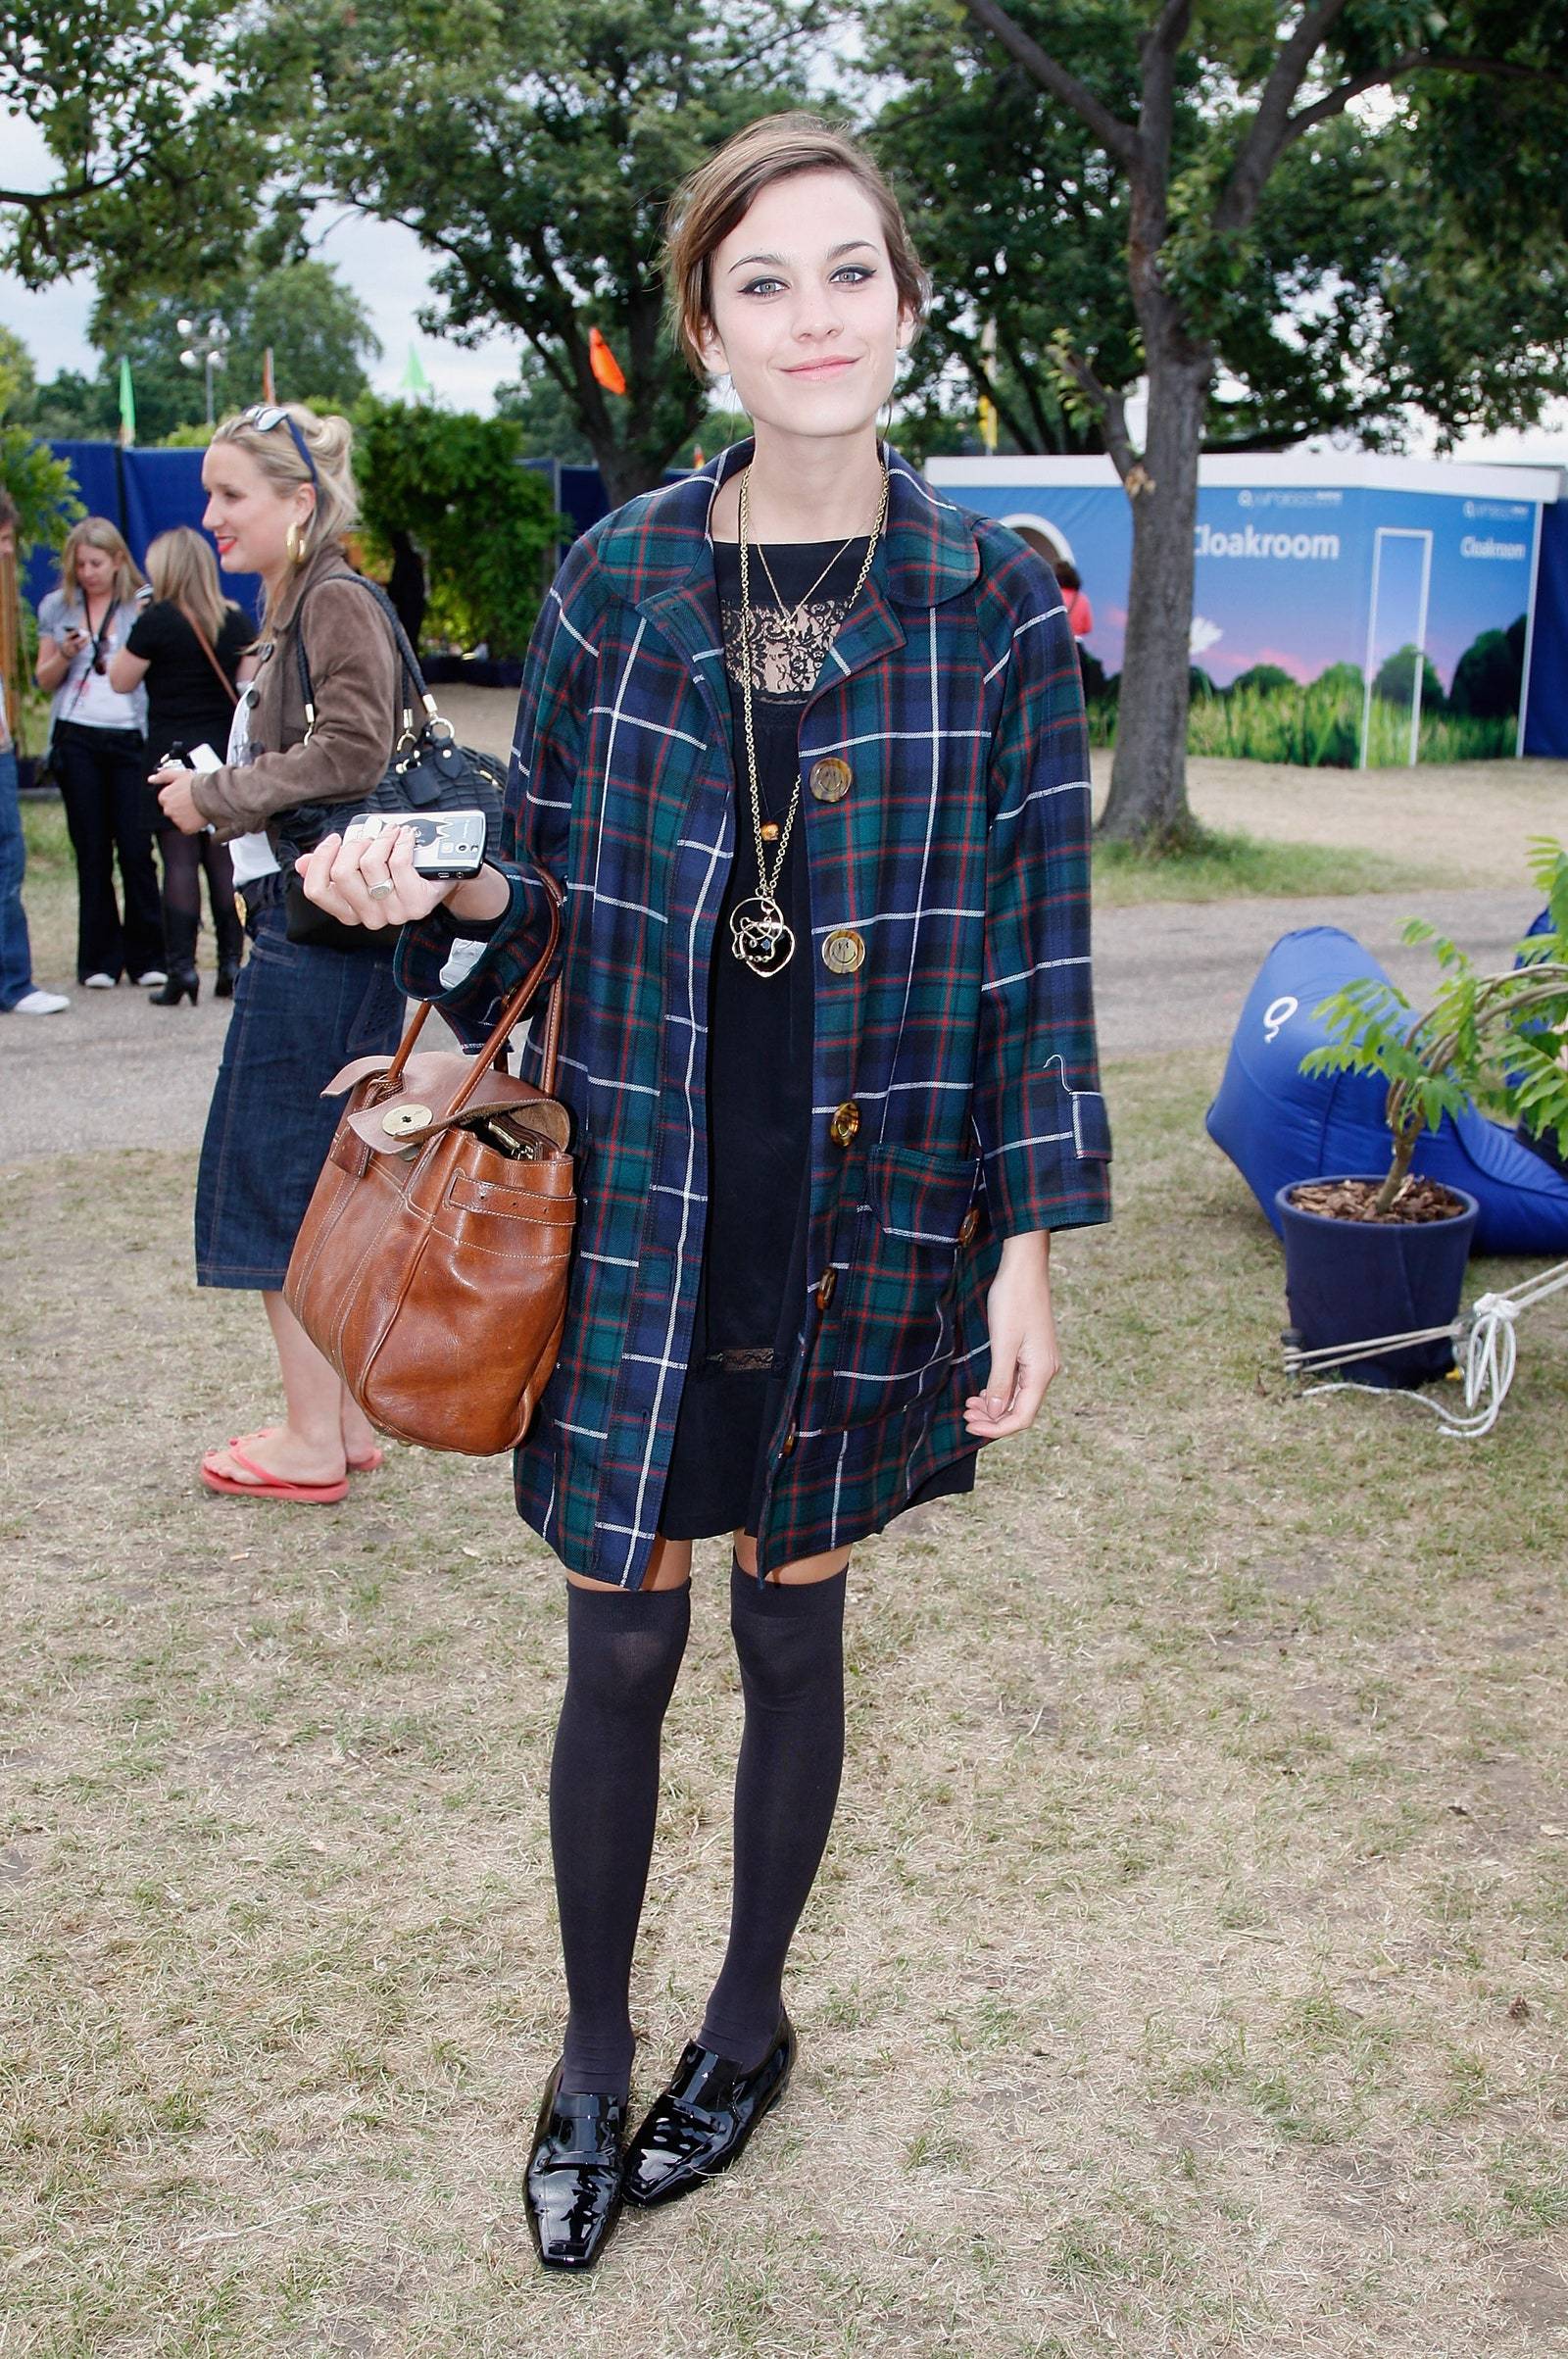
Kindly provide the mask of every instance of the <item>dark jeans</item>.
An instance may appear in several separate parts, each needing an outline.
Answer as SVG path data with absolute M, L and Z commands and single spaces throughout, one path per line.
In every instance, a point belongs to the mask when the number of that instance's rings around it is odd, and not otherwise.
M 200 1286 L 280 1291 L 290 1254 L 343 1107 L 343 1099 L 321 1095 L 342 1065 L 361 1056 L 391 1056 L 401 1038 L 404 1001 L 393 975 L 393 938 L 372 951 L 346 953 L 289 942 L 281 902 L 261 909 L 252 923 L 252 952 L 239 975 L 200 1156 L 195 1212 L 197 1275 Z
M 18 773 L 14 749 L 0 748 L 0 1010 L 9 1010 L 33 988 L 27 926 L 22 897 L 25 856 L 18 794 Z
M 54 731 L 53 749 L 78 878 L 77 982 L 96 972 L 134 978 L 164 965 L 163 923 L 151 834 L 145 815 L 146 742 L 139 733 L 60 722 Z M 117 857 L 124 908 L 123 921 L 114 886 Z

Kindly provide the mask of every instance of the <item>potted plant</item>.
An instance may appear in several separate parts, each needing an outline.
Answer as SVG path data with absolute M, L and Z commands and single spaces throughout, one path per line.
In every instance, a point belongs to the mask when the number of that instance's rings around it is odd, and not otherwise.
M 1332 1038 L 1300 1060 L 1303 1073 L 1356 1072 L 1386 1077 L 1391 1157 L 1387 1171 L 1299 1181 L 1278 1190 L 1293 1343 L 1308 1352 L 1362 1346 L 1389 1337 L 1416 1335 L 1424 1340 L 1347 1364 L 1355 1380 L 1379 1386 L 1412 1386 L 1446 1373 L 1453 1363 L 1452 1337 L 1478 1206 L 1474 1197 L 1422 1175 L 1417 1166 L 1420 1139 L 1470 1106 L 1568 1144 L 1568 852 L 1544 838 L 1532 846 L 1531 871 L 1548 903 L 1544 924 L 1519 944 L 1511 968 L 1486 973 L 1428 922 L 1412 919 L 1402 938 L 1434 949 L 1442 974 L 1436 997 L 1421 1014 L 1387 978 L 1358 978 L 1316 1007 Z

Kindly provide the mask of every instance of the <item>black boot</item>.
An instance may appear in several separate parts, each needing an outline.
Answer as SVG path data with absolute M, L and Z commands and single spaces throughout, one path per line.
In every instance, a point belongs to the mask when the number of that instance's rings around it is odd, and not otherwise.
M 188 998 L 194 1007 L 198 1002 L 200 985 L 197 970 L 193 966 L 186 969 L 172 968 L 162 986 L 148 995 L 148 1004 L 157 1007 L 171 1007 L 179 1005 L 183 999 Z
M 164 915 L 166 981 L 149 995 L 149 1004 L 161 1007 L 178 1006 L 187 996 L 193 1006 L 197 1004 L 199 989 L 196 961 L 197 921 L 188 912 L 170 907 L 166 900 Z

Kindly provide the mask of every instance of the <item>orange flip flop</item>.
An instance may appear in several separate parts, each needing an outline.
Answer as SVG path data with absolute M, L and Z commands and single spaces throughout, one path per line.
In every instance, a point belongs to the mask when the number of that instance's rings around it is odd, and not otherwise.
M 200 1468 L 201 1481 L 214 1493 L 223 1496 L 266 1499 L 300 1503 L 335 1504 L 347 1496 L 349 1485 L 346 1475 L 334 1483 L 318 1484 L 296 1483 L 270 1474 L 240 1450 L 235 1440 L 226 1446 L 235 1462 L 258 1479 L 244 1482 L 211 1467 L 204 1458 Z

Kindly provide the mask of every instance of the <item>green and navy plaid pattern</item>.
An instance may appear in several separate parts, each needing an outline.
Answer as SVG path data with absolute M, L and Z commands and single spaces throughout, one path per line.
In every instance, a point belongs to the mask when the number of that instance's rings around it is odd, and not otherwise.
M 853 781 L 839 802 L 804 794 L 791 857 L 808 860 L 815 1020 L 808 1289 L 786 1410 L 772 1439 L 759 1551 L 763 1570 L 865 1536 L 885 1523 L 931 1473 L 970 1450 L 960 1407 L 989 1365 L 984 1302 L 1004 1235 L 1106 1219 L 1109 1138 L 1096 1068 L 1089 946 L 1089 773 L 1079 668 L 1054 577 L 1010 531 L 953 508 L 893 453 L 888 527 L 868 580 L 828 656 L 801 724 L 802 778 L 828 754 L 849 762 Z M 564 1349 L 514 1468 L 519 1510 L 573 1571 L 635 1588 L 655 1538 L 691 1339 L 707 1207 L 706 1026 L 716 922 L 735 842 L 734 750 L 708 522 L 715 486 L 750 456 L 744 443 L 693 477 L 628 503 L 573 546 L 547 600 L 528 659 L 508 795 L 513 902 L 476 966 L 454 988 L 439 981 L 457 930 L 444 914 L 404 937 L 403 979 L 471 1029 L 528 970 L 541 944 L 542 898 L 528 861 L 565 886 L 564 1048 L 560 1081 L 581 1147 L 579 1232 Z M 848 927 L 863 938 L 864 963 L 845 974 L 822 963 L 823 937 Z M 852 1105 L 859 1120 L 849 1145 L 837 1143 L 833 1117 Z M 757 1250 L 788 1261 L 791 1238 L 760 1235 Z

